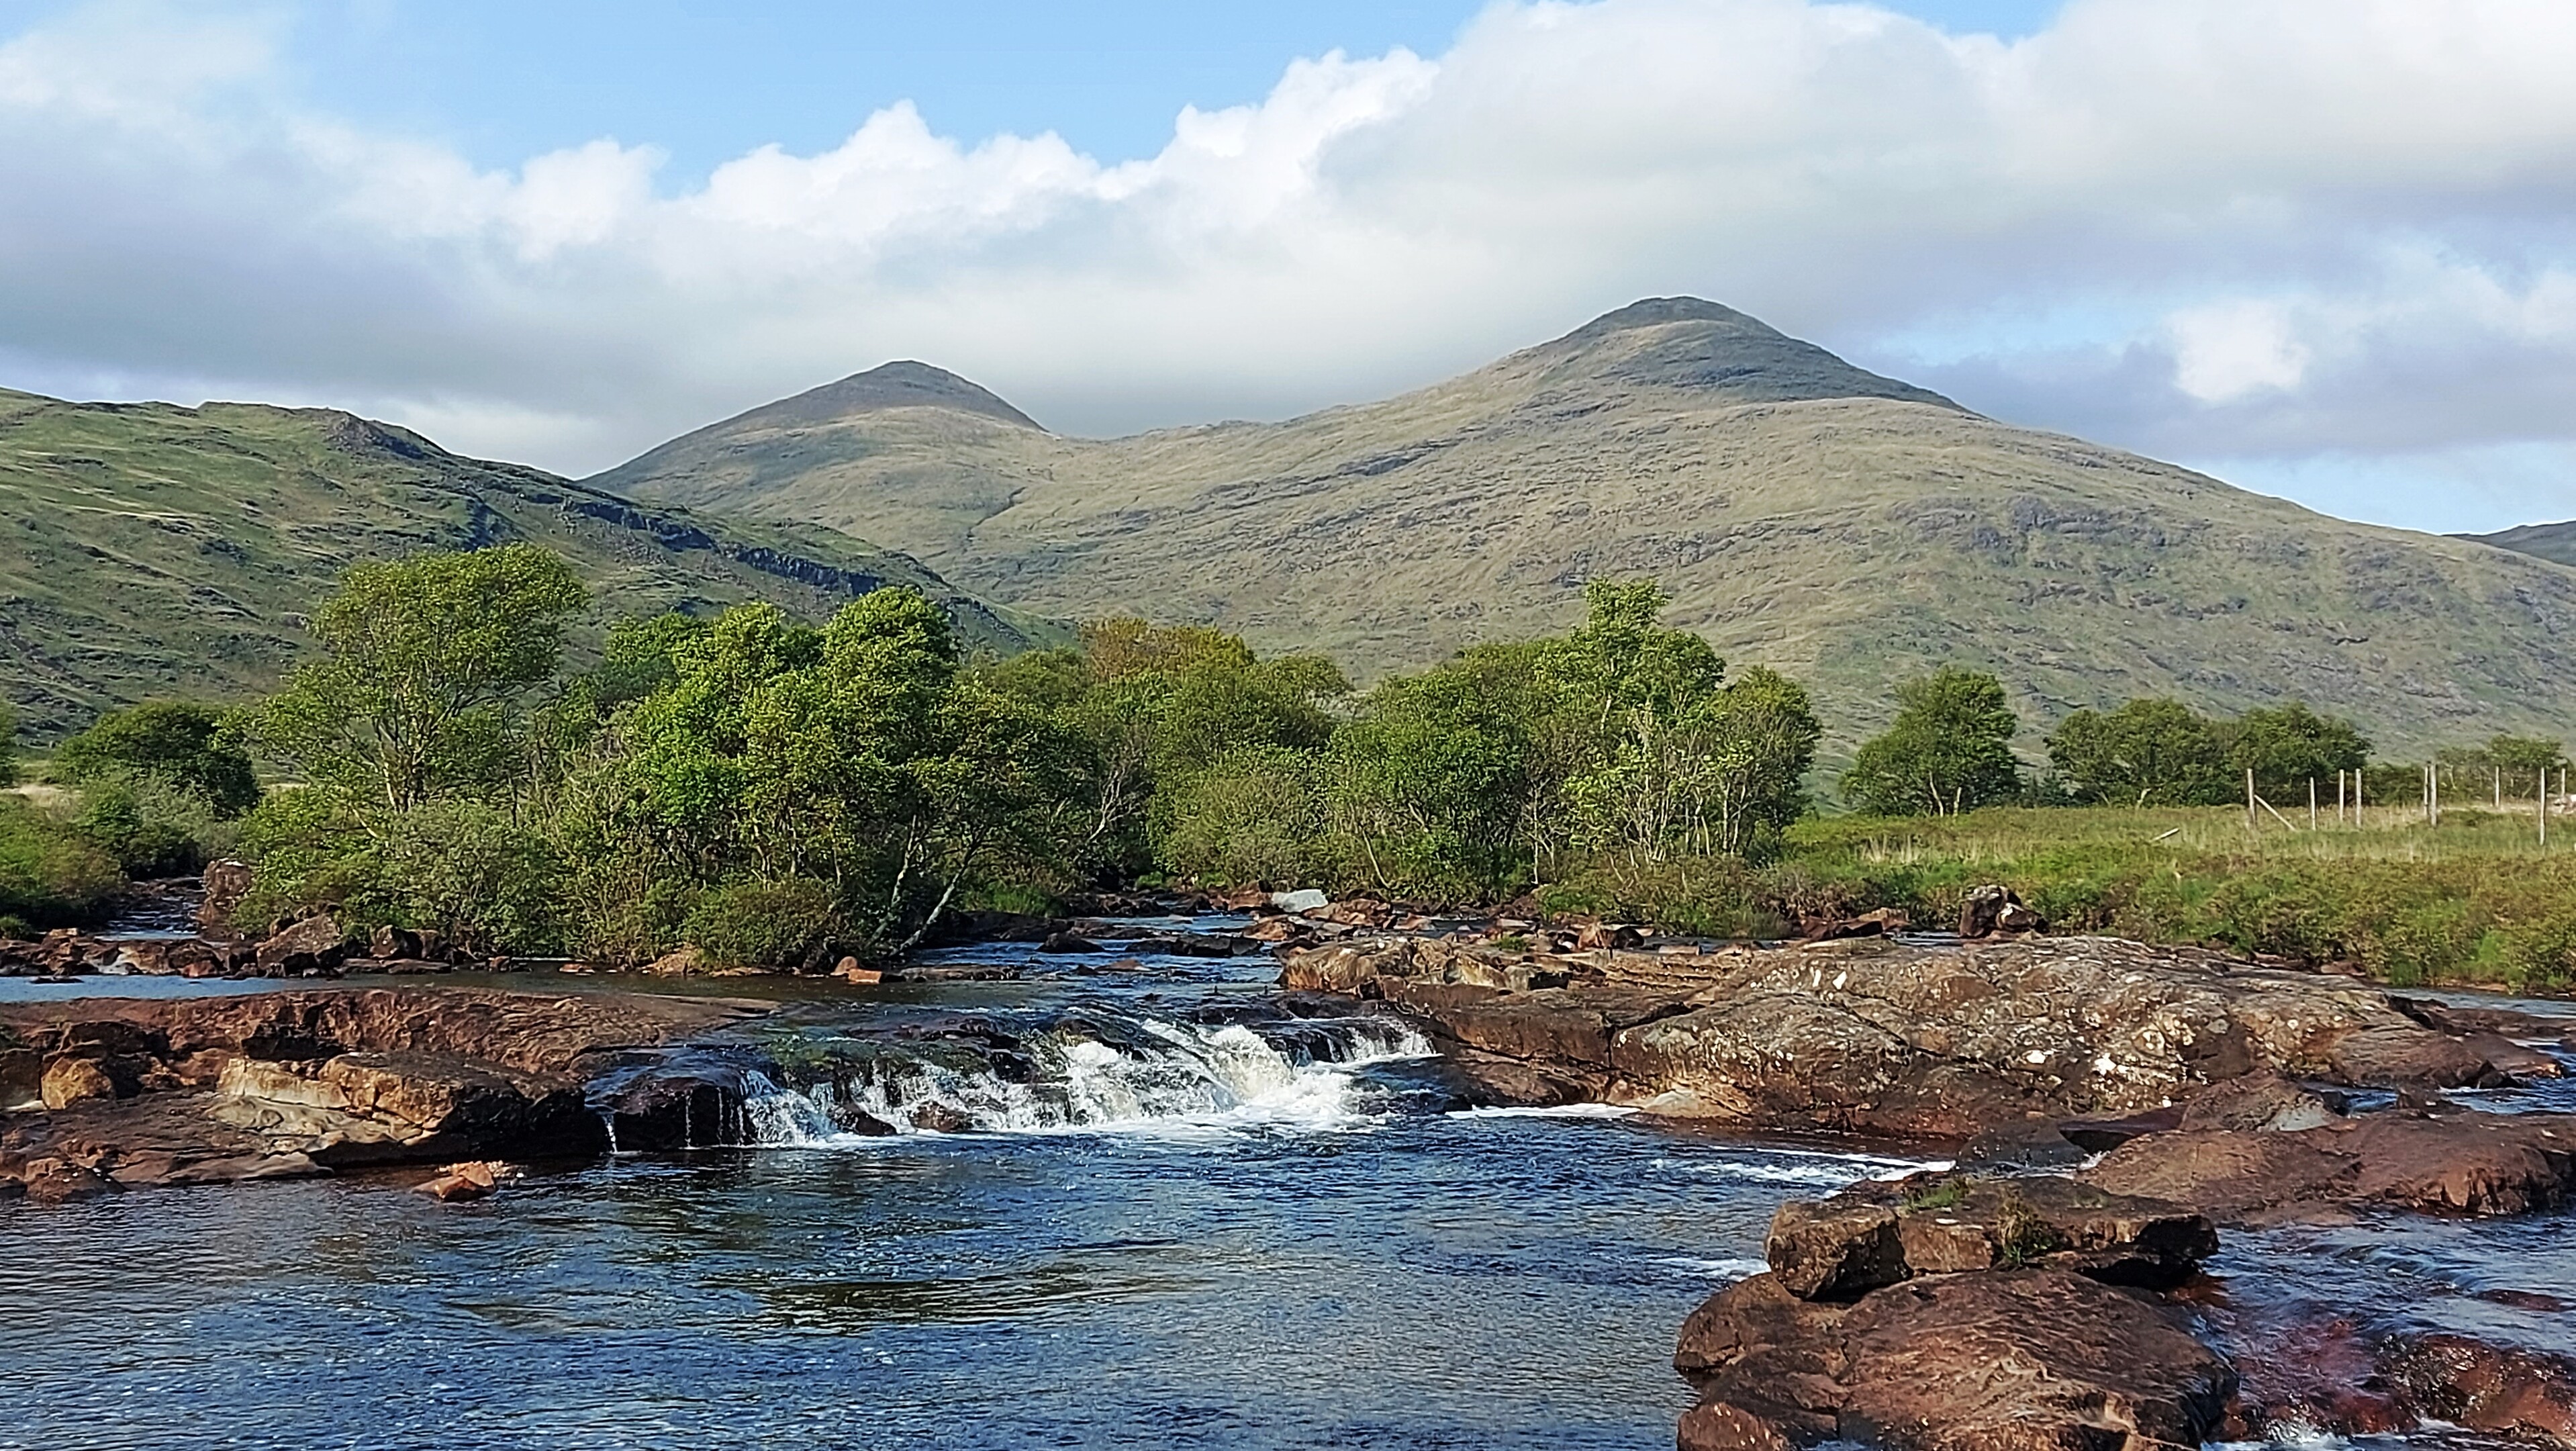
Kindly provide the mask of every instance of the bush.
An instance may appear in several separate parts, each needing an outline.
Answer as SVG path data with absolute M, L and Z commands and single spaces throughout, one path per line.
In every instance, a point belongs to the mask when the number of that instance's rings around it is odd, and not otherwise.
M 1156 805 L 1162 821 L 1160 852 L 1164 865 L 1178 876 L 1211 884 L 1297 883 L 1309 880 L 1318 864 L 1313 846 L 1326 828 L 1315 755 L 1309 752 L 1276 746 L 1231 751 L 1212 765 L 1169 786 Z
M 83 809 L 74 824 L 81 834 L 117 861 L 125 876 L 141 879 L 188 875 L 230 851 L 237 834 L 201 795 L 157 777 L 119 774 L 94 778 L 84 792 Z
M 705 891 L 686 915 L 683 938 L 720 966 L 795 967 L 845 933 L 846 925 L 829 884 L 805 879 L 738 882 Z
M 98 919 L 125 881 L 114 860 L 68 823 L 54 819 L 17 797 L 0 797 L 0 916 L 15 920 L 19 934 L 52 926 L 79 925 Z
M 308 909 L 331 909 L 354 931 L 381 925 L 436 929 L 468 951 L 535 953 L 559 949 L 566 935 L 562 914 L 564 875 L 559 857 L 541 833 L 493 807 L 466 801 L 435 801 L 370 822 L 372 834 L 344 816 L 340 805 L 323 791 L 291 790 L 271 794 L 242 824 L 242 848 L 258 865 L 253 888 L 237 915 L 243 921 L 278 920 Z
M 258 803 L 260 792 L 250 757 L 224 735 L 222 715 L 207 706 L 167 701 L 106 713 L 84 731 L 63 742 L 52 764 L 58 779 L 77 784 L 108 780 L 151 779 L 196 795 L 222 820 L 236 818 Z

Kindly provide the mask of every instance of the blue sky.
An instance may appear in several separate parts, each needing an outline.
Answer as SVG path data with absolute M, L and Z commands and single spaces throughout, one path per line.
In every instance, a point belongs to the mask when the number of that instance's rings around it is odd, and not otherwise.
M 939 131 L 969 137 L 1056 131 L 1078 149 L 1111 162 L 1159 152 L 1182 105 L 1211 109 L 1260 100 L 1290 59 L 1334 51 L 1371 56 L 1398 46 L 1437 56 L 1481 4 L 1304 0 L 1299 3 L 1034 3 L 1030 0 L 941 0 L 937 3 L 677 3 L 673 0 L 359 0 L 296 11 L 292 48 L 298 85 L 314 100 L 340 113 L 444 140 L 480 164 L 495 167 L 606 135 L 667 150 L 672 181 L 699 178 L 718 163 L 766 143 L 804 154 L 839 143 L 865 114 L 909 98 Z M 1890 7 L 1954 30 L 2026 36 L 2055 12 L 2057 0 L 1901 0 Z M 18 4 L 22 16 L 72 8 Z
M 1473 3 L 679 5 L 668 0 L 0 0 L 0 385 L 86 398 L 242 398 L 343 407 L 413 426 L 460 450 L 586 474 L 708 420 L 900 356 L 956 368 L 1065 433 L 1104 434 L 1230 417 L 1278 417 L 1436 382 L 1645 295 L 1706 295 L 2000 418 L 2126 446 L 2353 518 L 2449 531 L 2576 516 L 2576 30 L 2568 0 L 1496 0 Z

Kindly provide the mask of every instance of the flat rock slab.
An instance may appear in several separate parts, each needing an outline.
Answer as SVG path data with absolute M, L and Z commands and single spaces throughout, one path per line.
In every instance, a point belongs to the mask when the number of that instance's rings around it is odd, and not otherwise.
M 1876 1290 L 1847 1308 L 1796 1299 L 1770 1275 L 1756 1276 L 1712 1297 L 1685 1324 L 1674 1363 L 1701 1394 L 1678 1434 L 1682 1451 L 1771 1451 L 1833 1439 L 1921 1451 L 2091 1451 L 2148 1445 L 2196 1446 L 2220 1425 L 2236 1380 L 2225 1361 L 2194 1338 L 2176 1313 L 2135 1293 L 2055 1270 L 2015 1270 L 1933 1277 Z
M 2121 1284 L 2167 1289 L 2190 1278 L 2218 1246 L 2217 1231 L 2205 1214 L 2175 1203 L 2118 1194 L 2056 1177 L 1986 1179 L 1960 1175 L 1944 1181 L 1862 1185 L 1819 1201 L 1788 1201 L 1776 1211 L 1766 1242 L 1766 1258 L 1784 1290 L 1805 1299 L 1847 1299 L 1912 1278 L 2025 1266 L 2057 1269 Z
M 2296 1132 L 2237 1129 L 2187 1129 L 2138 1136 L 2114 1149 L 2079 1178 L 2103 1190 L 2186 1202 L 2228 1222 L 2266 1222 L 2341 1214 L 2363 1205 L 2478 1216 L 2527 1213 L 2576 1201 L 2576 1114 L 2501 1115 L 2462 1111 L 2429 1118 L 2390 1113 L 2363 1115 Z

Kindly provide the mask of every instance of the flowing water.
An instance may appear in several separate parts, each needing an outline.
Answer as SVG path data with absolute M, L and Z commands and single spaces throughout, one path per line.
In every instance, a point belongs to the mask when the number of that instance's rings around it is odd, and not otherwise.
M 723 1110 L 687 1118 L 689 1148 L 534 1174 L 479 1205 L 441 1205 L 406 1191 L 408 1176 L 140 1193 L 46 1210 L 0 1209 L 0 1448 L 755 1447 L 1667 1447 L 1687 1395 L 1666 1361 L 1682 1318 L 1713 1289 L 1760 1268 L 1761 1234 L 1776 1203 L 1923 1162 L 1860 1144 L 1731 1141 L 1673 1133 L 1611 1111 L 1465 1112 L 1421 1040 L 1391 1018 L 1291 1018 L 1265 992 L 1270 960 L 1043 958 L 1024 948 L 978 948 L 936 960 L 1019 970 L 1020 980 L 875 987 L 752 984 L 791 1000 L 734 1038 L 635 1069 L 731 1084 Z M 2397 1276 L 2526 1334 L 2545 1312 L 2477 1296 L 2489 1280 L 2576 1297 L 2562 1219 L 2489 1240 L 2444 1231 L 2389 1240 L 2350 1230 L 2248 1244 L 2244 1272 L 2260 1277 L 2312 1260 L 2361 1296 Z

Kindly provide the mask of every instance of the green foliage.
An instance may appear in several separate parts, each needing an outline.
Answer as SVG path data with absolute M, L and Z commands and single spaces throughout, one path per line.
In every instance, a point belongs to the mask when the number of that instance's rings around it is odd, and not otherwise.
M 2242 783 L 2245 771 L 2252 770 L 2257 790 L 2270 798 L 2303 795 L 2308 780 L 2330 780 L 2338 770 L 2355 770 L 2365 766 L 2370 745 L 2349 722 L 2320 716 L 2300 702 L 2280 707 L 2247 711 L 2228 725 L 2226 760 L 2232 780 Z
M 199 795 L 218 818 L 234 819 L 259 802 L 260 789 L 250 757 L 227 733 L 225 715 L 213 708 L 195 703 L 159 702 L 110 712 L 60 745 L 52 764 L 57 779 L 76 784 L 127 776 L 153 778 Z
M 794 877 L 784 880 L 739 882 L 711 888 L 701 895 L 686 917 L 682 936 L 714 962 L 727 966 L 796 967 L 847 931 L 832 883 Z
M 1537 762 L 1530 678 L 1487 657 L 1465 659 L 1416 677 L 1391 679 L 1362 700 L 1356 717 L 1335 733 L 1327 756 L 1332 827 L 1345 840 L 1374 891 L 1468 899 L 1505 891 L 1529 863 L 1525 836 Z
M 2046 741 L 2050 763 L 2076 800 L 2089 803 L 2128 805 L 2206 804 L 2227 800 L 2231 794 L 2226 742 L 2218 725 L 2172 699 L 2135 699 L 2104 713 L 2082 708 L 2068 715 Z
M 1881 815 L 1956 814 L 2014 799 L 2023 791 L 2020 767 L 2009 746 L 2018 724 L 1996 677 L 1949 666 L 1898 686 L 1899 714 L 1887 732 L 1863 744 L 1841 782 L 1843 796 L 1862 809 Z
M 1325 766 L 1314 751 L 1274 745 L 1240 746 L 1166 789 L 1169 826 L 1160 843 L 1160 856 L 1173 872 L 1210 884 L 1236 885 L 1311 881 L 1328 869 L 1322 853 L 1326 849 Z
M 24 931 L 95 921 L 125 881 L 114 859 L 74 825 L 45 812 L 19 796 L 0 794 L 0 918 L 14 919 Z
M 120 773 L 106 776 L 92 775 L 82 793 L 82 808 L 74 820 L 75 829 L 115 860 L 124 876 L 141 879 L 191 874 L 229 848 L 234 832 L 201 795 L 158 776 Z
M 249 733 L 258 746 L 311 787 L 402 813 L 442 794 L 486 792 L 513 777 L 514 732 L 528 691 L 551 676 L 558 661 L 563 623 L 584 603 L 584 589 L 563 558 L 534 545 L 509 546 L 354 566 L 312 620 L 326 658 L 304 665 L 251 717 Z

